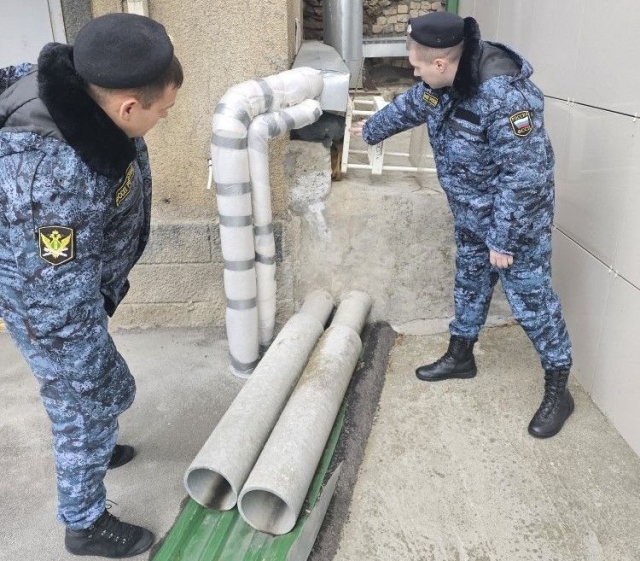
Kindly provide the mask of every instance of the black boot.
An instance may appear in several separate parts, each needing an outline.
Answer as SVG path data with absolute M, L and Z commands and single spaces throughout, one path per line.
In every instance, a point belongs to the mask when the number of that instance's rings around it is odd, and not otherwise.
M 568 369 L 563 371 L 545 371 L 545 393 L 541 404 L 537 411 L 534 415 L 528 427 L 528 431 L 532 436 L 540 438 L 548 438 L 557 434 L 562 428 L 564 423 L 574 410 L 574 401 L 567 387 L 569 373 Z
M 106 510 L 88 529 L 76 531 L 67 528 L 65 538 L 65 546 L 67 551 L 75 555 L 90 556 L 97 556 L 111 558 L 124 558 L 136 556 L 147 550 L 153 545 L 154 536 L 150 531 L 138 526 L 122 522 Z
M 473 347 L 476 340 L 465 339 L 455 336 L 451 336 L 448 349 L 444 355 L 438 360 L 431 364 L 419 367 L 416 371 L 416 375 L 420 380 L 427 381 L 436 381 L 454 378 L 471 378 L 475 376 L 477 372 L 475 361 L 473 354 Z
M 135 450 L 132 446 L 126 445 L 122 445 L 116 444 L 109 463 L 108 465 L 108 469 L 115 469 L 122 466 L 126 464 L 132 460 L 135 454 Z

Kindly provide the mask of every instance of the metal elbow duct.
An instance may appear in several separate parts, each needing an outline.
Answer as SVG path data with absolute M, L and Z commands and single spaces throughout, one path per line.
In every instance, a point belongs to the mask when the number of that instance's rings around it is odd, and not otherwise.
M 224 285 L 227 302 L 226 323 L 232 373 L 244 377 L 252 372 L 259 360 L 258 297 L 258 288 L 256 280 L 254 229 L 251 194 L 251 177 L 248 147 L 248 129 L 255 117 L 267 112 L 276 112 L 320 95 L 323 83 L 319 70 L 301 67 L 262 79 L 244 82 L 229 89 L 218 103 L 214 113 L 211 153 L 219 216 L 221 245 L 224 262 Z

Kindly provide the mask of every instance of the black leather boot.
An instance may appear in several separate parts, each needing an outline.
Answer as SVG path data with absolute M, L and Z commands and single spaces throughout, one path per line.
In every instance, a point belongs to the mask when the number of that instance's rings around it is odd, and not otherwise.
M 528 428 L 528 432 L 533 436 L 539 438 L 548 438 L 557 434 L 562 428 L 564 423 L 574 410 L 574 401 L 567 387 L 569 372 L 567 369 L 560 371 L 545 371 L 545 393 L 541 404 L 531 421 Z
M 448 349 L 442 357 L 433 363 L 428 365 L 422 366 L 416 369 L 416 375 L 420 380 L 427 381 L 436 381 L 454 378 L 471 378 L 475 376 L 477 372 L 473 351 L 475 340 L 470 340 L 455 336 L 451 336 Z
M 154 535 L 148 530 L 142 527 L 123 522 L 105 510 L 95 523 L 87 529 L 75 531 L 67 528 L 65 538 L 65 548 L 72 554 L 82 556 L 94 556 L 112 558 L 124 558 L 136 556 L 146 551 L 153 545 Z

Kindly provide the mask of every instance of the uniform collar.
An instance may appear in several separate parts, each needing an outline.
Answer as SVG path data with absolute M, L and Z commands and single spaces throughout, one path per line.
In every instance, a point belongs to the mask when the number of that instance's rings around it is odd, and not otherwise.
M 455 97 L 466 98 L 471 97 L 477 93 L 480 84 L 479 71 L 479 65 L 482 54 L 482 47 L 480 30 L 476 20 L 471 17 L 467 17 L 464 21 L 464 48 L 452 87 Z
M 113 179 L 120 178 L 136 155 L 135 143 L 117 126 L 86 92 L 85 83 L 73 68 L 73 47 L 57 43 L 48 43 L 41 52 L 38 61 L 38 82 L 39 96 L 68 144 L 76 151 L 81 159 L 95 172 Z

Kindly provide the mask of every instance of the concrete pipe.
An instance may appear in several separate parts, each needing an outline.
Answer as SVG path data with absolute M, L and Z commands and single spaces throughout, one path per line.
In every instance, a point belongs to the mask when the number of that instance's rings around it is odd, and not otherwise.
M 323 331 L 334 305 L 333 297 L 325 291 L 315 291 L 308 295 L 299 311 L 284 326 L 254 371 L 219 422 L 185 474 L 184 483 L 187 491 L 194 500 L 206 507 L 221 510 L 229 510 L 235 506 L 239 492 L 265 443 Z
M 244 520 L 257 530 L 276 535 L 288 533 L 295 525 L 314 474 L 321 457 L 360 354 L 362 344 L 359 335 L 371 307 L 371 299 L 367 294 L 360 292 L 351 292 L 344 297 L 329 328 L 322 337 L 245 484 L 238 500 L 239 511 Z

